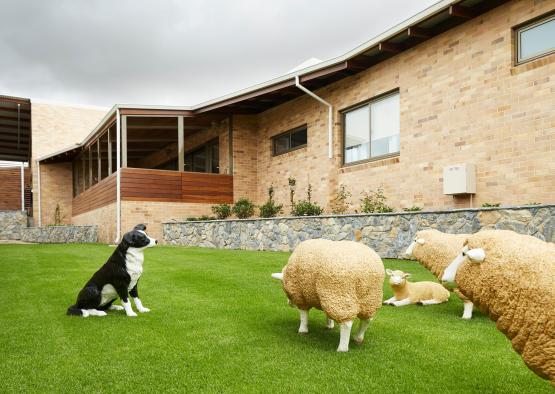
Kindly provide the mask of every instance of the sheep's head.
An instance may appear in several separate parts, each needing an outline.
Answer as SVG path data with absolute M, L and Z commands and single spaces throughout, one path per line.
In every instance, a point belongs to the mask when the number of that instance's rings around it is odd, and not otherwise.
M 390 286 L 395 287 L 403 287 L 406 283 L 406 278 L 408 278 L 412 275 L 408 273 L 404 273 L 403 271 L 397 270 L 394 271 L 389 269 L 386 269 L 386 273 L 389 277 L 389 282 Z
M 426 241 L 425 240 L 420 233 L 417 233 L 412 242 L 407 249 L 406 248 L 405 254 L 407 258 L 411 258 L 414 257 L 413 252 L 414 254 L 414 249 L 420 245 L 424 245 Z
M 455 280 L 458 269 L 463 262 L 467 261 L 472 264 L 479 264 L 485 261 L 486 255 L 484 249 L 480 248 L 476 248 L 470 249 L 468 245 L 468 241 L 465 241 L 463 248 L 461 252 L 451 263 L 446 269 L 441 279 L 444 286 L 452 288 L 457 286 Z

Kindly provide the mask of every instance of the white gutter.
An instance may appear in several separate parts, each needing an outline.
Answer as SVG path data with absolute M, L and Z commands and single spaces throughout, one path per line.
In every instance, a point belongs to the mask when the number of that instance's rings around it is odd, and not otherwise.
M 329 103 L 306 88 L 300 84 L 299 76 L 297 74 L 295 77 L 295 84 L 298 88 L 318 101 L 328 107 L 328 158 L 331 159 L 333 158 L 333 106 Z
M 120 239 L 121 233 L 121 168 L 121 138 L 120 115 L 119 107 L 116 111 L 116 176 L 116 237 L 114 243 L 118 243 Z
M 37 180 L 38 186 L 37 184 L 38 190 L 38 227 L 42 227 L 41 203 L 41 178 L 40 161 L 36 159 L 37 169 Z
M 24 162 L 21 162 L 20 172 L 21 174 L 21 210 L 24 211 L 25 209 L 25 189 L 24 185 L 25 181 L 24 176 Z

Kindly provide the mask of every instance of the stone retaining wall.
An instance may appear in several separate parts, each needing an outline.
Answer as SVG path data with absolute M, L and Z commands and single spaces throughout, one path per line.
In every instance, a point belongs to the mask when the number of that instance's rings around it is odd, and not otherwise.
M 21 240 L 26 242 L 39 243 L 94 243 L 98 241 L 98 228 L 95 224 L 94 226 L 59 226 L 37 227 L 30 227 L 21 230 Z
M 26 212 L 17 210 L 19 211 L 0 211 L 0 240 L 19 240 L 21 237 L 21 230 L 27 227 L 27 216 Z
M 232 220 L 221 220 L 198 222 L 171 222 L 163 224 L 164 239 L 167 244 L 233 249 L 291 251 L 301 241 L 313 238 L 324 238 L 334 240 L 353 240 L 355 230 L 360 229 L 362 233 L 362 241 L 374 249 L 383 257 L 400 258 L 416 232 L 421 229 L 434 228 L 447 233 L 472 233 L 484 228 L 505 229 L 535 236 L 543 240 L 555 242 L 555 205 L 536 205 L 538 206 L 469 209 L 435 212 L 410 212 L 383 214 L 368 214 L 312 217 Z

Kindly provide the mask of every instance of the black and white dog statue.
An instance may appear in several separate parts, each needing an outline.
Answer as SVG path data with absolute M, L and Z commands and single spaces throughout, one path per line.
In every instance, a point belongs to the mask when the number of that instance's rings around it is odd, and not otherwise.
M 131 231 L 125 234 L 121 242 L 105 264 L 96 272 L 79 293 L 76 304 L 69 307 L 67 311 L 67 315 L 74 315 L 86 317 L 91 316 L 106 316 L 106 310 L 125 310 L 127 316 L 133 317 L 137 315 L 132 308 L 127 295 L 131 295 L 138 311 L 142 313 L 151 311 L 143 306 L 139 298 L 137 285 L 143 271 L 144 249 L 155 246 L 158 242 L 145 233 L 146 226 L 140 223 Z M 119 297 L 124 307 L 112 304 Z

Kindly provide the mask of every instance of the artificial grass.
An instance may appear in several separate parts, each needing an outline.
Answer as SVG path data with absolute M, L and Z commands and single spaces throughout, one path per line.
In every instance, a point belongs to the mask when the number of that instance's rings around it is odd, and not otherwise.
M 140 297 L 151 312 L 131 319 L 122 312 L 110 312 L 108 317 L 67 317 L 65 312 L 83 285 L 113 251 L 106 245 L 0 245 L 0 296 L 3 306 L 0 315 L 0 392 L 305 392 L 357 391 L 362 392 L 415 393 L 442 392 L 553 393 L 550 384 L 533 374 L 490 320 L 476 312 L 473 321 L 462 321 L 462 303 L 453 295 L 448 303 L 435 306 L 382 307 L 369 328 L 363 345 L 358 346 L 351 341 L 350 353 L 335 353 L 339 338 L 338 327 L 330 332 L 324 328 L 325 317 L 321 311 L 311 310 L 309 335 L 297 335 L 299 319 L 297 310 L 288 307 L 279 283 L 269 277 L 271 273 L 279 271 L 289 258 L 287 253 L 210 250 L 194 248 L 160 247 L 146 251 L 145 271 L 140 283 Z M 433 276 L 414 261 L 385 260 L 386 267 L 401 269 L 413 273 L 412 280 L 434 280 Z M 384 284 L 386 299 L 392 295 L 390 289 Z

